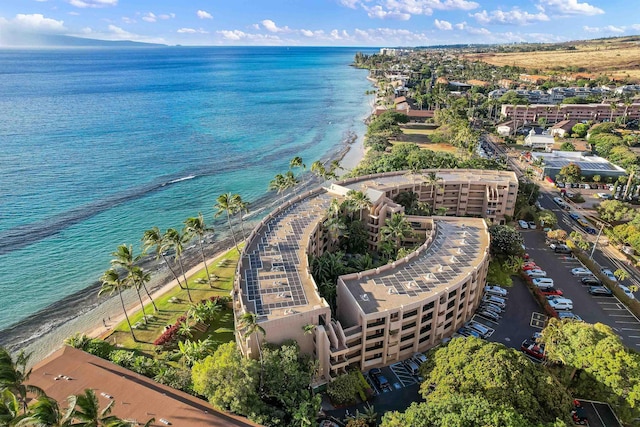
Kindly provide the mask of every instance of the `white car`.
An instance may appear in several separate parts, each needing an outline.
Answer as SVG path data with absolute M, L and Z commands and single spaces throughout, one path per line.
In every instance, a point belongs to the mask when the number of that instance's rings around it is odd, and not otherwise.
M 572 300 L 566 298 L 558 297 L 554 297 L 548 297 L 548 302 L 551 307 L 555 310 L 571 310 L 573 309 L 573 305 Z
M 554 197 L 553 199 L 555 203 L 561 206 L 565 204 L 564 200 L 562 198 L 558 197 Z
M 619 284 L 618 286 L 625 294 L 625 295 L 631 299 L 635 299 L 635 296 L 628 287 Z
M 571 271 L 572 275 L 577 276 L 588 276 L 592 274 L 591 271 L 585 268 L 580 268 L 573 268 Z
M 529 270 L 524 272 L 530 277 L 535 278 L 539 278 L 546 277 L 547 275 L 546 271 L 541 270 L 537 269 L 539 270 Z
M 528 223 L 529 228 L 532 229 L 536 229 L 537 227 L 535 222 L 532 221 Z
M 427 357 L 422 353 L 416 353 L 413 357 L 414 361 L 420 365 L 421 364 L 427 362 Z
M 554 283 L 553 279 L 544 277 L 542 278 L 536 278 L 532 281 L 534 285 L 540 288 L 550 288 L 554 287 Z
M 616 282 L 618 281 L 614 274 L 610 270 L 606 268 L 602 268 L 601 271 L 601 273 L 607 277 L 610 280 L 614 282 Z
M 527 229 L 529 228 L 529 224 L 525 221 L 523 220 L 519 220 L 518 222 L 519 226 L 523 229 Z
M 507 290 L 501 287 L 497 286 L 493 286 L 487 285 L 484 289 L 486 293 L 495 295 L 503 297 L 506 297 L 508 292 L 507 291 Z

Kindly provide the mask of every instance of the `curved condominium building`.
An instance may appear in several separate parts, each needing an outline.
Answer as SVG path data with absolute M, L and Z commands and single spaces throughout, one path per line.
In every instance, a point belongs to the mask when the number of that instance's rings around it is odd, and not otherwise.
M 424 171 L 418 173 L 392 172 L 349 179 L 295 197 L 263 219 L 250 235 L 238 265 L 233 294 L 233 306 L 236 319 L 246 312 L 256 313 L 259 325 L 265 330 L 265 336 L 236 334 L 238 344 L 245 356 L 258 357 L 258 339 L 278 343 L 291 339 L 298 342 L 303 352 L 313 354 L 318 361 L 320 376 L 328 380 L 344 372 L 347 366 L 354 365 L 363 370 L 396 362 L 433 346 L 449 336 L 471 317 L 481 298 L 489 261 L 489 235 L 484 217 L 503 224 L 505 216 L 513 216 L 518 182 L 514 172 L 456 169 Z M 368 234 L 369 249 L 376 250 L 380 241 L 380 230 L 393 213 L 403 212 L 404 208 L 392 200 L 401 192 L 413 191 L 419 201 L 428 203 L 440 216 L 407 216 L 415 235 L 402 243 L 412 246 L 422 243 L 416 251 L 397 261 L 375 269 L 341 276 L 337 284 L 337 312 L 332 315 L 329 305 L 319 294 L 308 264 L 309 255 L 318 256 L 331 249 L 332 241 L 322 226 L 332 199 L 342 201 L 350 190 L 363 191 L 373 203 L 361 212 Z

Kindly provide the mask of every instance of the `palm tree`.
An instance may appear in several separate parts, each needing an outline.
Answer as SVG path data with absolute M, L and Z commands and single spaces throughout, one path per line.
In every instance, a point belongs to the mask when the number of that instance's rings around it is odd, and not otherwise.
M 0 426 L 10 426 L 15 424 L 24 416 L 20 414 L 21 410 L 22 409 L 17 397 L 10 391 L 6 389 L 0 391 Z
M 246 236 L 243 221 L 243 215 L 249 213 L 249 203 L 243 201 L 242 197 L 238 194 L 234 194 L 232 197 L 232 203 L 233 211 L 238 213 L 239 215 L 243 240 L 246 240 Z
M 316 329 L 316 325 L 312 324 L 307 324 L 301 327 L 304 333 L 304 335 L 311 335 L 314 331 Z
M 132 276 L 133 284 L 138 292 L 139 293 L 140 287 L 144 289 L 154 308 L 154 312 L 157 313 L 158 309 L 146 285 L 150 280 L 151 274 L 140 267 L 139 266 L 135 266 L 132 271 Z
M 116 257 L 109 262 L 113 268 L 120 268 L 124 270 L 126 274 L 124 280 L 127 287 L 135 287 L 143 313 L 143 317 L 145 324 L 147 318 L 146 313 L 140 292 L 140 287 L 136 285 L 133 275 L 133 271 L 136 267 L 135 264 L 139 258 L 133 255 L 132 245 L 127 246 L 123 244 L 124 245 L 119 245 L 116 251 L 111 254 Z
M 100 409 L 100 405 L 97 397 L 92 389 L 85 389 L 84 394 L 73 396 L 71 399 L 75 400 L 75 409 L 74 418 L 78 421 L 72 426 L 85 427 L 111 427 L 115 424 L 122 425 L 122 421 L 118 418 L 110 414 L 116 401 L 112 400 L 104 409 Z
M 15 361 L 6 349 L 0 347 L 0 390 L 7 390 L 17 397 L 19 403 L 25 411 L 27 410 L 28 393 L 33 393 L 37 395 L 43 395 L 44 393 L 40 388 L 35 386 L 26 384 L 31 374 L 31 369 L 26 368 L 31 354 L 26 354 L 22 350 L 17 356 Z
M 165 249 L 167 248 L 166 241 L 159 228 L 155 226 L 154 227 L 144 232 L 142 237 L 143 247 L 143 253 L 146 253 L 149 249 L 154 248 L 156 255 L 156 260 L 161 257 L 166 265 L 168 266 L 174 278 L 181 288 L 183 288 L 182 284 L 178 276 L 169 263 L 164 254 Z
M 400 213 L 394 213 L 390 219 L 385 221 L 384 225 L 381 229 L 382 239 L 388 241 L 394 241 L 395 243 L 396 250 L 400 248 L 402 239 L 410 236 L 413 232 L 410 224 L 404 214 Z
M 359 210 L 360 216 L 360 221 L 362 221 L 362 211 L 371 207 L 372 203 L 368 195 L 361 191 L 349 190 L 346 196 L 349 201 Z
M 91 342 L 91 338 L 85 334 L 80 333 L 76 333 L 76 334 L 64 340 L 65 344 L 74 348 L 79 349 L 84 351 L 87 347 L 90 342 Z
M 629 272 L 621 268 L 616 270 L 615 270 L 613 274 L 619 281 L 623 281 L 630 277 L 630 276 Z
M 244 330 L 243 337 L 247 338 L 254 334 L 256 335 L 257 342 L 261 363 L 262 365 L 262 355 L 261 351 L 260 340 L 258 336 L 258 333 L 262 334 L 262 336 L 266 336 L 266 332 L 263 327 L 260 326 L 257 320 L 257 314 L 250 312 L 245 312 L 238 320 L 238 327 L 240 330 Z
M 283 174 L 277 174 L 274 179 L 270 181 L 269 185 L 268 190 L 275 191 L 279 194 L 287 190 L 287 189 L 295 187 L 299 182 L 299 181 L 291 170 L 290 170 Z
M 44 395 L 38 397 L 35 403 L 30 406 L 28 415 L 17 423 L 15 427 L 71 427 L 74 415 L 74 404 L 70 404 L 67 409 L 63 412 L 60 408 L 56 400 Z
M 618 106 L 616 102 L 611 102 L 610 105 L 610 113 L 611 111 L 610 118 L 610 122 L 613 122 L 613 115 L 616 110 L 617 110 Z
M 209 283 L 210 287 L 213 287 L 211 283 L 211 279 L 205 257 L 203 245 L 203 241 L 204 235 L 208 233 L 212 233 L 214 229 L 206 226 L 202 213 L 198 213 L 198 217 L 192 217 L 188 218 L 184 221 L 185 227 L 185 233 L 189 236 L 197 236 L 201 254 L 203 264 L 205 268 L 207 279 L 207 283 Z
M 226 193 L 218 196 L 216 200 L 217 202 L 214 206 L 214 210 L 216 210 L 215 217 L 219 217 L 222 213 L 226 213 L 228 222 L 228 225 L 231 232 L 234 243 L 239 254 L 240 250 L 235 236 L 235 232 L 231 223 L 230 217 L 233 210 L 233 195 L 230 193 Z
M 164 237 L 169 247 L 175 250 L 175 257 L 178 261 L 184 281 L 185 288 L 187 291 L 188 297 L 190 302 L 193 302 L 187 280 L 182 259 L 182 254 L 184 250 L 184 245 L 188 240 L 185 235 L 173 228 L 169 228 L 165 233 Z
M 121 279 L 118 273 L 114 268 L 109 268 L 101 277 L 102 286 L 98 294 L 100 296 L 106 293 L 113 296 L 113 293 L 117 292 L 120 298 L 121 304 L 134 342 L 138 342 L 136 338 L 128 316 L 121 292 L 127 288 L 125 281 Z
M 290 161 L 289 168 L 292 169 L 301 167 L 306 170 L 306 166 L 303 162 L 303 160 L 301 157 L 297 156 L 295 157 L 293 157 Z

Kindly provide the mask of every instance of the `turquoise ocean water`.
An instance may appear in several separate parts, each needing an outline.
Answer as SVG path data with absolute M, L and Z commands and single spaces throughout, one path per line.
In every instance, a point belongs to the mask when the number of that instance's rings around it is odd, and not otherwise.
M 277 47 L 181 48 L 92 49 L 0 51 L 0 307 L 0 343 L 17 343 L 50 328 L 88 308 L 96 301 L 92 287 L 108 265 L 110 254 L 120 243 L 131 243 L 138 251 L 141 232 L 151 227 L 181 227 L 183 219 L 201 212 L 212 223 L 215 198 L 223 192 L 238 193 L 259 210 L 253 220 L 268 211 L 267 183 L 275 173 L 286 171 L 290 157 L 301 155 L 308 164 L 339 152 L 348 133 L 364 134 L 363 120 L 371 110 L 365 92 L 370 86 L 365 71 L 349 67 L 357 48 L 287 48 Z M 224 234 L 224 223 L 215 223 L 221 239 Z

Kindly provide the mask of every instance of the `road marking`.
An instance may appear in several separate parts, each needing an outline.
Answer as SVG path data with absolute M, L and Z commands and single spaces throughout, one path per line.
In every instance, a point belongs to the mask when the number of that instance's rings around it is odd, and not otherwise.
M 615 321 L 615 323 L 620 324 L 636 324 L 636 325 L 639 323 L 632 321 Z
M 530 322 L 530 326 L 541 329 L 543 329 L 546 323 L 548 317 L 545 315 L 541 313 L 533 312 L 531 318 Z
M 620 328 L 620 330 L 627 331 L 640 331 L 640 329 L 632 328 Z

